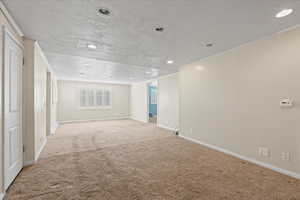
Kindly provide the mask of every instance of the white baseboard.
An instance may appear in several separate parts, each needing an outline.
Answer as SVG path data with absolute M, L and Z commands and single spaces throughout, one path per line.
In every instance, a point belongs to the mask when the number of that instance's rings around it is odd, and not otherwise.
M 0 200 L 3 200 L 5 195 L 4 193 L 0 193 Z
M 148 121 L 146 120 L 142 120 L 132 117 L 129 118 L 132 119 L 132 120 L 144 123 L 148 123 Z
M 36 154 L 35 155 L 35 163 L 37 161 L 39 157 L 47 142 L 47 139 L 45 138 L 40 148 Z
M 59 125 L 59 123 L 55 122 L 55 124 L 54 128 L 51 129 L 51 133 L 49 134 L 54 135 L 55 134 L 57 129 Z
M 179 136 L 182 138 L 198 144 L 202 145 L 211 149 L 216 150 L 223 153 L 239 158 L 239 159 L 247 161 L 253 163 L 262 167 L 267 168 L 285 175 L 298 179 L 300 179 L 300 174 L 287 170 L 274 166 L 270 164 L 265 163 L 251 158 L 246 157 L 228 150 L 209 144 L 202 142 L 192 138 L 181 135 Z
M 28 161 L 24 161 L 23 166 L 24 167 L 30 166 L 35 164 L 37 162 L 34 160 L 30 160 Z
M 60 124 L 75 123 L 91 122 L 98 121 L 103 121 L 116 120 L 129 119 L 129 116 L 123 116 L 119 117 L 113 117 L 109 118 L 97 119 L 92 119 L 82 120 L 78 120 L 62 121 L 57 122 Z
M 158 124 L 157 125 L 158 127 L 171 131 L 176 131 L 176 128 L 172 128 L 164 125 Z

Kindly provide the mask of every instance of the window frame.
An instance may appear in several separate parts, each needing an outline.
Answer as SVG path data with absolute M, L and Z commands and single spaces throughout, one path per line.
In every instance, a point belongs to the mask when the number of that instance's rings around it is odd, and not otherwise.
M 112 89 L 108 87 L 79 87 L 77 95 L 78 103 L 78 109 L 81 110 L 105 110 L 112 109 L 113 99 Z M 97 91 L 98 93 L 100 89 L 102 91 L 102 95 L 101 97 L 102 101 L 102 105 L 101 106 L 97 106 Z M 86 106 L 81 106 L 81 91 L 84 90 L 85 90 L 86 95 L 85 93 L 86 98 L 85 100 Z M 109 91 L 109 104 L 108 106 L 104 106 L 103 104 L 105 100 L 104 99 L 105 94 L 104 96 L 105 91 Z M 93 92 L 93 106 L 90 106 L 89 103 L 89 91 L 92 90 Z

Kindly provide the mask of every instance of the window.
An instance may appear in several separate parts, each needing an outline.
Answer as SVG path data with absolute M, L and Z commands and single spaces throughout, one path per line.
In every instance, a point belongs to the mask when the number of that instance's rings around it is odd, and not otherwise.
M 80 91 L 80 103 L 79 101 L 80 108 L 111 108 L 112 104 L 111 90 L 109 89 L 101 89 L 85 88 L 81 88 Z

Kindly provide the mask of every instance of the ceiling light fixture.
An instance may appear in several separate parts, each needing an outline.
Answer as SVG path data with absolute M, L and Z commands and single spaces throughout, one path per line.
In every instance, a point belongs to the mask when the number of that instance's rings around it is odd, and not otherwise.
M 147 71 L 146 70 L 146 74 L 151 74 L 151 72 Z
M 285 17 L 289 15 L 293 12 L 293 9 L 285 9 L 281 11 L 276 14 L 276 18 L 280 18 Z
M 86 46 L 90 49 L 97 49 L 97 46 L 94 44 L 89 44 Z
M 213 43 L 209 43 L 205 45 L 207 46 L 205 47 L 209 47 L 208 48 L 213 46 Z
M 105 8 L 101 8 L 98 10 L 100 14 L 107 16 L 108 16 L 112 13 L 111 12 L 109 9 Z
M 169 60 L 168 59 L 167 64 L 173 64 L 175 62 L 173 60 Z
M 204 69 L 204 67 L 200 66 L 196 66 L 195 69 L 199 71 L 203 71 Z

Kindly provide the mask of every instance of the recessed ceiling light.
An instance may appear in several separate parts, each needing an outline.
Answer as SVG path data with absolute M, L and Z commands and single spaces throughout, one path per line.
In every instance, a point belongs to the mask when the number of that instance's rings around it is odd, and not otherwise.
M 105 8 L 101 8 L 98 10 L 100 14 L 107 16 L 108 16 L 112 13 L 111 12 L 109 9 Z
M 293 9 L 285 9 L 281 11 L 276 14 L 276 18 L 280 18 L 290 15 L 293 11 Z
M 97 49 L 97 46 L 94 44 L 89 44 L 86 46 L 90 49 Z
M 163 32 L 164 30 L 164 28 L 162 27 L 158 27 L 154 29 L 158 32 Z
M 151 72 L 147 71 L 146 70 L 146 74 L 151 74 Z
M 173 64 L 175 62 L 172 60 L 168 60 L 167 63 L 169 64 Z

